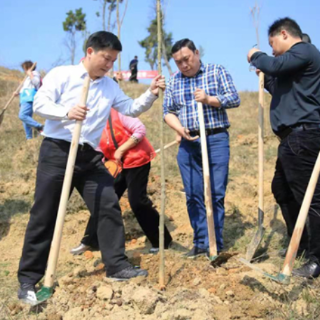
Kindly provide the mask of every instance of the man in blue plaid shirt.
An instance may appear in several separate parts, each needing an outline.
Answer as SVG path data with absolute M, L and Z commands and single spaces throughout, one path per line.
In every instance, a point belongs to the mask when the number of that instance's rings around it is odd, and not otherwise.
M 240 100 L 230 75 L 222 65 L 209 64 L 205 65 L 201 62 L 199 52 L 192 41 L 188 39 L 184 39 L 175 43 L 172 49 L 172 55 L 180 72 L 175 73 L 170 79 L 165 92 L 164 109 L 164 118 L 167 124 L 181 136 L 181 141 L 177 159 L 186 194 L 188 211 L 191 224 L 194 231 L 193 247 L 185 256 L 189 258 L 195 258 L 196 256 L 208 254 L 209 241 L 204 198 L 201 145 L 199 137 L 199 127 L 197 102 L 203 103 L 209 162 L 215 226 L 218 253 L 223 249 L 223 229 L 225 212 L 224 201 L 228 177 L 229 155 L 229 135 L 227 130 L 230 126 L 225 108 L 237 108 L 240 104 Z

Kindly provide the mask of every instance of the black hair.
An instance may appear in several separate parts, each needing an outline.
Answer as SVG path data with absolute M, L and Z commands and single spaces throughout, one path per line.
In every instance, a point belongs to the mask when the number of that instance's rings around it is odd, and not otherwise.
M 311 39 L 309 35 L 305 33 L 303 33 L 302 36 L 302 41 L 308 43 L 312 44 L 310 43 L 312 43 Z
M 28 70 L 33 66 L 33 62 L 29 60 L 24 61 L 21 65 L 22 69 L 24 70 Z M 36 65 L 33 69 L 34 70 L 36 69 Z
M 180 40 L 176 42 L 173 46 L 171 50 L 171 54 L 173 54 L 177 52 L 183 48 L 183 47 L 187 47 L 188 48 L 192 51 L 195 52 L 197 50 L 195 45 L 193 41 L 192 41 L 187 38 Z
M 122 51 L 122 45 L 120 41 L 117 36 L 110 32 L 104 31 L 100 31 L 90 35 L 86 43 L 86 52 L 89 47 L 91 47 L 96 51 L 107 49 L 110 49 L 118 51 Z
M 268 31 L 268 35 L 272 37 L 281 32 L 281 30 L 286 30 L 291 36 L 295 37 L 302 38 L 302 32 L 300 27 L 295 20 L 287 17 L 286 18 L 282 18 L 277 20 L 270 26 Z

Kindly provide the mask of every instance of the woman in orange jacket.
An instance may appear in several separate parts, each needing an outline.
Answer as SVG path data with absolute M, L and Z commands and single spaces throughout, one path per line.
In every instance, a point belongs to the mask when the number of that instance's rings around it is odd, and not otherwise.
M 155 156 L 155 151 L 145 136 L 146 130 L 142 122 L 138 119 L 125 116 L 112 109 L 110 117 L 106 126 L 103 132 L 99 146 L 104 155 L 106 160 L 114 160 L 122 164 L 123 169 L 116 178 L 114 184 L 115 191 L 119 199 L 128 188 L 128 199 L 132 210 L 146 236 L 151 243 L 152 247 L 149 253 L 156 253 L 159 249 L 159 213 L 154 207 L 152 202 L 147 195 L 147 187 L 151 161 Z M 77 255 L 81 254 L 87 250 L 99 248 L 97 237 L 98 217 L 91 216 L 88 223 L 84 236 L 79 246 L 71 250 L 72 254 Z M 173 239 L 165 226 L 165 248 L 168 248 Z

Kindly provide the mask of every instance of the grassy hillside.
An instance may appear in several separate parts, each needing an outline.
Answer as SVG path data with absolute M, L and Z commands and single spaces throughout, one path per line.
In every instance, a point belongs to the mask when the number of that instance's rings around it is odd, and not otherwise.
M 21 122 L 18 118 L 18 98 L 9 108 L 0 129 L 0 253 L 0 319 L 132 319 L 219 319 L 278 319 L 320 319 L 318 279 L 314 283 L 293 278 L 289 286 L 281 286 L 263 278 L 237 261 L 237 255 L 244 254 L 257 222 L 258 184 L 257 104 L 258 96 L 256 92 L 241 92 L 241 108 L 227 110 L 231 123 L 230 134 L 231 157 L 229 182 L 226 199 L 226 217 L 224 237 L 227 251 L 236 255 L 219 268 L 213 269 L 206 260 L 188 261 L 181 258 L 181 252 L 192 246 L 192 234 L 185 205 L 185 196 L 179 192 L 182 186 L 176 162 L 177 146 L 168 149 L 165 154 L 167 191 L 166 221 L 175 241 L 173 248 L 166 253 L 166 270 L 167 292 L 159 293 L 156 288 L 158 273 L 158 257 L 147 254 L 149 245 L 132 214 L 126 196 L 121 202 L 126 230 L 127 250 L 130 260 L 148 269 L 150 275 L 148 279 L 134 281 L 129 284 L 107 284 L 114 295 L 110 300 L 101 300 L 97 295 L 97 288 L 105 286 L 103 266 L 99 261 L 99 252 L 89 253 L 84 257 L 72 257 L 69 253 L 70 248 L 79 243 L 88 218 L 88 213 L 80 197 L 74 192 L 69 203 L 58 269 L 59 285 L 53 298 L 44 307 L 31 309 L 19 303 L 16 298 L 17 283 L 16 274 L 29 212 L 33 199 L 37 161 L 41 137 L 26 142 Z M 276 253 L 285 245 L 285 225 L 271 193 L 271 182 L 274 170 L 278 142 L 270 130 L 268 108 L 270 98 L 266 93 L 265 128 L 265 170 L 264 189 L 266 234 L 256 261 L 267 271 L 276 273 L 283 263 Z M 161 107 L 157 101 L 152 109 L 140 117 L 147 127 L 147 136 L 155 148 L 159 147 L 159 129 L 161 118 Z M 0 67 L 0 106 L 4 105 L 23 76 L 19 71 L 13 71 Z M 153 161 L 148 191 L 156 206 L 160 206 L 160 156 Z M 136 97 L 146 90 L 146 86 L 126 83 L 122 88 L 130 97 Z M 176 135 L 165 125 L 165 143 L 171 142 Z M 154 306 L 146 313 L 143 304 L 154 296 Z M 132 296 L 146 297 L 137 302 Z M 44 121 L 36 116 L 37 121 Z

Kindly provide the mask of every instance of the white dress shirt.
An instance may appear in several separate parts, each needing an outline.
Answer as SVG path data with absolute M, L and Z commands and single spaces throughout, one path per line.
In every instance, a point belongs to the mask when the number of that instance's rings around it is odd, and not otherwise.
M 87 73 L 85 68 L 81 62 L 79 65 L 71 66 L 62 66 L 52 69 L 43 80 L 43 84 L 37 93 L 34 100 L 33 107 L 35 113 L 47 119 L 45 123 L 43 136 L 63 140 L 71 142 L 73 130 L 76 122 L 75 120 L 69 120 L 66 115 L 70 109 L 80 102 L 84 79 Z M 87 114 L 86 118 L 83 122 L 79 144 L 88 143 L 95 149 L 98 145 L 104 128 L 110 113 L 111 107 L 123 114 L 133 117 L 137 117 L 143 112 L 148 110 L 157 98 L 149 89 L 137 99 L 133 100 L 124 94 L 116 82 L 108 77 L 103 77 L 90 82 L 87 102 L 86 106 L 90 109 Z

